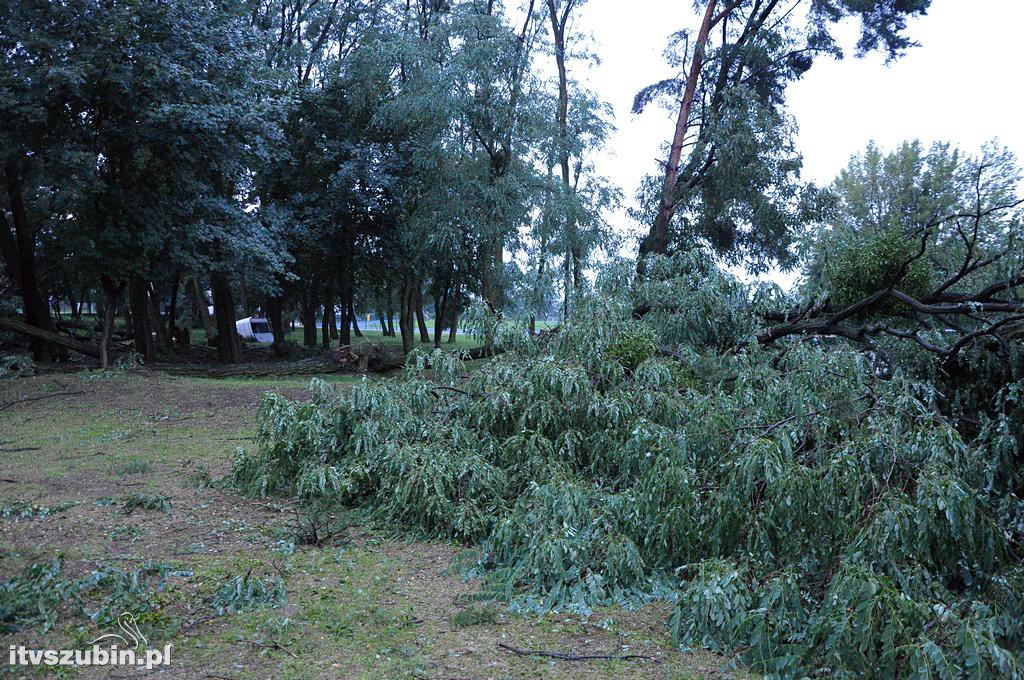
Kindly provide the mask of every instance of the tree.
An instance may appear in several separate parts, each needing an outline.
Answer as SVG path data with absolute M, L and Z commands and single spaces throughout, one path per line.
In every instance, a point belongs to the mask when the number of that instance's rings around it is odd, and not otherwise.
M 274 262 L 274 250 L 244 211 L 245 176 L 271 132 L 254 38 L 233 3 L 110 3 L 76 0 L 60 5 L 43 2 L 21 3 L 9 18 L 11 49 L 4 49 L 15 70 L 4 86 L 18 94 L 8 98 L 19 142 L 11 145 L 8 166 L 18 223 L 27 212 L 36 211 L 60 230 L 53 237 L 84 271 L 102 272 L 101 288 L 107 293 L 106 307 L 112 310 L 121 291 L 128 289 L 136 350 L 151 359 L 155 352 L 151 332 L 166 338 L 150 281 L 167 259 L 193 270 L 216 270 L 212 276 L 222 359 L 237 360 L 233 306 L 225 277 L 236 270 L 243 252 Z M 33 204 L 25 209 L 21 168 L 33 165 Z M 109 338 L 113 315 L 106 315 L 105 339 Z
M 842 56 L 829 31 L 838 20 L 855 15 L 862 21 L 858 53 L 881 49 L 894 59 L 912 44 L 903 34 L 907 18 L 925 13 L 931 0 L 894 1 L 814 0 L 802 3 L 808 11 L 805 30 L 797 31 L 795 6 L 775 0 L 708 0 L 701 4 L 703 19 L 695 37 L 683 31 L 674 35 L 667 53 L 672 66 L 687 67 L 685 79 L 671 78 L 647 87 L 634 100 L 635 113 L 657 98 L 680 96 L 675 129 L 660 183 L 650 178 L 640 193 L 649 206 L 658 206 L 640 213 L 637 218 L 650 221 L 651 227 L 640 247 L 640 268 L 646 255 L 668 253 L 674 245 L 686 248 L 705 241 L 725 256 L 745 260 L 756 269 L 771 261 L 788 261 L 792 225 L 800 223 L 809 207 L 805 189 L 799 183 L 800 160 L 792 145 L 792 122 L 784 112 L 785 86 L 806 72 L 819 54 Z
M 601 177 L 584 177 L 593 171 L 586 154 L 602 147 L 612 126 L 605 120 L 609 112 L 607 106 L 569 77 L 568 66 L 572 36 L 568 32 L 573 12 L 585 4 L 585 0 L 547 0 L 547 11 L 558 79 L 557 108 L 551 158 L 559 167 L 562 185 L 545 200 L 543 220 L 551 219 L 552 213 L 558 213 L 564 223 L 565 302 L 563 307 L 564 315 L 569 313 L 571 296 L 580 295 L 583 284 L 583 271 L 589 255 L 597 244 L 608 244 L 612 240 L 610 231 L 600 228 L 604 225 L 601 212 L 617 199 L 617 193 L 609 190 Z M 538 265 L 538 283 L 543 280 L 543 267 Z M 577 91 L 570 95 L 570 84 Z

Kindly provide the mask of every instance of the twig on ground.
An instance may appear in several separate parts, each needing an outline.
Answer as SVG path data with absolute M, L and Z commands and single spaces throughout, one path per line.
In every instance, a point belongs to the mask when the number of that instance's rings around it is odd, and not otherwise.
M 265 643 L 254 639 L 241 639 L 237 642 L 252 644 L 262 648 L 276 649 L 284 652 L 288 654 L 293 658 L 298 658 L 298 655 L 288 649 L 282 645 L 276 642 Z
M 508 651 L 520 656 L 538 656 L 568 661 L 605 660 L 647 660 L 652 661 L 658 664 L 663 664 L 662 660 L 651 656 L 634 654 L 622 655 L 589 654 L 579 655 L 561 652 L 544 650 L 524 650 L 499 642 L 498 641 L 497 646 Z
M 72 396 L 85 394 L 84 390 L 78 390 L 74 391 L 70 391 L 43 395 L 15 400 L 4 404 L 0 406 L 0 412 L 21 403 L 27 403 L 51 398 L 55 398 L 65 396 Z

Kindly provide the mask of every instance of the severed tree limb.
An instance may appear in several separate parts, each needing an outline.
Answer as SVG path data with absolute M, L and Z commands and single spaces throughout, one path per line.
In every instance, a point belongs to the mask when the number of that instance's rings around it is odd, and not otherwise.
M 32 338 L 65 347 L 83 355 L 98 359 L 100 358 L 100 348 L 93 345 L 59 333 L 38 328 L 16 318 L 8 317 L 0 317 L 0 329 L 14 331 L 28 336 Z
M 568 661 L 605 660 L 621 660 L 625 661 L 634 660 L 645 660 L 652 661 L 658 664 L 663 664 L 662 660 L 652 656 L 632 654 L 624 655 L 587 654 L 579 655 L 555 651 L 539 650 L 524 650 L 500 642 L 496 643 L 499 648 L 506 650 L 519 656 L 538 656 Z

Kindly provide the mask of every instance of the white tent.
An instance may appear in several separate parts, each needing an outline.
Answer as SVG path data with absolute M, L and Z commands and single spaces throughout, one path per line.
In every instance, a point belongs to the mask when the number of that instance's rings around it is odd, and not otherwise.
M 239 335 L 244 339 L 264 343 L 270 343 L 275 340 L 268 321 L 263 318 L 249 317 L 236 321 L 236 328 Z

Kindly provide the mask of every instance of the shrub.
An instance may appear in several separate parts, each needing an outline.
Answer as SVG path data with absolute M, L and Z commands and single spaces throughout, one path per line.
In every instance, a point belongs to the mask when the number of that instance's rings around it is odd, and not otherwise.
M 32 357 L 25 355 L 6 355 L 0 358 L 0 378 L 7 378 L 30 377 L 36 374 L 36 367 Z

